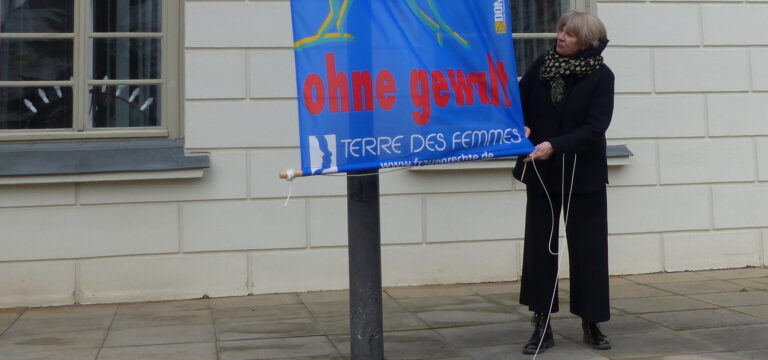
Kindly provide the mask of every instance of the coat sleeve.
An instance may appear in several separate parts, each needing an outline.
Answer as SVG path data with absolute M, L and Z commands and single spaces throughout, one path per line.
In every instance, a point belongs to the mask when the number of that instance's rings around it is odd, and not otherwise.
M 526 120 L 526 110 L 528 106 L 530 99 L 531 87 L 533 86 L 533 82 L 538 75 L 541 63 L 543 62 L 543 54 L 533 62 L 526 71 L 522 77 L 518 85 L 524 122 L 525 125 L 528 126 L 528 122 Z
M 614 104 L 614 84 L 615 78 L 612 72 L 609 70 L 604 78 L 597 86 L 591 99 L 587 113 L 587 118 L 583 125 L 571 132 L 560 135 L 549 140 L 553 147 L 556 153 L 561 153 L 566 152 L 570 153 L 575 152 L 582 152 L 589 149 L 603 139 L 611 121 Z

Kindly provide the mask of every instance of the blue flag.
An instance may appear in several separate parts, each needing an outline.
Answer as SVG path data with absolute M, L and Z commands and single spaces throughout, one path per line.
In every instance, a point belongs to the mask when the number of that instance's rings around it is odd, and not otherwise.
M 416 166 L 493 158 L 531 153 L 533 146 L 524 136 L 508 0 L 291 0 L 296 65 L 302 171 L 303 175 L 356 171 L 391 167 Z

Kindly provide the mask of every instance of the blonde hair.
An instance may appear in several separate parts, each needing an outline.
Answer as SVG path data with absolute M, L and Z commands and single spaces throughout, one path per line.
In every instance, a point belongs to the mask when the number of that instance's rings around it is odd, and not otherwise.
M 597 46 L 600 40 L 607 40 L 607 32 L 605 27 L 601 20 L 595 16 L 590 14 L 578 12 L 573 10 L 566 13 L 559 19 L 556 29 L 558 33 L 566 26 L 569 32 L 574 35 L 583 46 Z

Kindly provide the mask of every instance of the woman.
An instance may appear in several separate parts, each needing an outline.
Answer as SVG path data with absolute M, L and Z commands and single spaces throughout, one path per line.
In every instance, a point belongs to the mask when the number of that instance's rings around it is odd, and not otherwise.
M 523 269 L 521 284 L 520 302 L 534 312 L 534 332 L 522 353 L 533 354 L 554 346 L 550 314 L 559 310 L 557 293 L 558 253 L 558 228 L 561 205 L 564 210 L 570 265 L 570 311 L 581 317 L 585 343 L 595 349 L 610 349 L 610 343 L 597 324 L 610 319 L 608 280 L 606 183 L 607 179 L 606 144 L 605 133 L 613 116 L 614 76 L 600 55 L 608 43 L 606 30 L 601 21 L 592 15 L 570 11 L 561 17 L 557 25 L 557 40 L 554 48 L 546 50 L 526 72 L 519 84 L 527 135 L 536 148 L 526 157 L 519 157 L 513 176 L 527 185 L 527 198 Z

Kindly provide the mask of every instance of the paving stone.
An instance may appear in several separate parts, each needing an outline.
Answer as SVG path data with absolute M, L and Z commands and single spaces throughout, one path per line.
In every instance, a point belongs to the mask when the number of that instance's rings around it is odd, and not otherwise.
M 97 360 L 135 360 L 139 359 L 144 360 L 218 360 L 215 343 L 192 343 L 190 344 L 175 344 L 144 346 L 139 346 L 112 348 L 104 348 L 100 353 Z
M 168 312 L 150 312 L 128 313 L 119 313 L 114 320 L 111 327 L 113 329 L 117 329 L 143 327 L 151 327 L 181 325 L 203 325 L 212 324 L 212 317 L 210 308 L 200 310 L 192 310 Z
M 614 286 L 634 285 L 638 283 L 633 281 L 632 281 L 622 276 L 613 276 L 609 277 L 609 286 L 613 287 Z
M 66 319 L 94 319 L 113 318 L 118 305 L 78 305 L 76 306 L 66 306 L 46 308 L 36 308 L 26 310 L 18 320 L 43 320 Z
M 327 301 L 305 302 L 305 305 L 309 310 L 313 316 L 342 316 L 344 315 L 349 316 L 350 306 L 348 299 L 341 301 Z M 382 297 L 382 309 L 384 313 L 403 312 L 407 311 L 397 301 L 389 297 Z
M 111 317 L 100 316 L 102 317 L 86 317 L 64 318 L 40 319 L 18 319 L 11 327 L 6 330 L 5 335 L 11 336 L 56 333 L 74 331 L 97 330 L 106 331 L 109 327 L 112 320 Z
M 433 286 L 424 286 L 396 287 L 388 288 L 385 290 L 387 294 L 397 299 L 405 298 L 428 297 L 459 296 L 465 296 L 474 295 L 474 292 L 465 286 L 461 285 L 435 285 Z
M 609 358 L 602 356 L 579 344 L 555 335 L 555 346 L 537 355 L 537 359 L 548 360 L 604 360 Z M 512 345 L 504 345 L 478 348 L 462 349 L 466 353 L 476 360 L 496 360 L 531 359 L 533 355 L 528 355 L 522 354 L 522 344 L 514 344 Z
M 763 350 L 768 349 L 768 325 L 754 325 L 750 326 L 728 327 L 711 329 L 693 330 L 683 332 L 689 336 L 720 347 L 726 350 L 734 351 L 755 350 Z
M 600 354 L 612 359 L 635 358 L 646 358 L 673 355 L 691 354 L 712 352 L 726 350 L 723 348 L 709 343 L 674 331 L 659 332 L 632 334 L 617 334 L 609 337 L 612 344 L 612 349 L 600 351 Z
M 465 285 L 468 289 L 479 295 L 502 294 L 515 293 L 519 293 L 520 289 L 520 285 L 519 282 L 512 283 L 510 282 L 505 282 L 501 283 L 489 283 L 475 284 Z
M 103 330 L 88 330 L 72 332 L 72 331 L 56 333 L 45 333 L 13 336 L 7 333 L 0 337 L 0 352 L 4 353 L 27 352 L 37 352 L 67 350 L 78 349 L 98 349 L 102 344 L 108 330 Z
M 299 300 L 305 303 L 310 302 L 318 302 L 341 301 L 349 301 L 349 290 L 341 290 L 339 291 L 326 291 L 310 292 L 302 293 L 298 294 Z M 386 293 L 382 291 L 382 298 L 387 297 Z
M 210 309 L 209 299 L 194 299 L 192 300 L 166 301 L 153 302 L 135 303 L 122 304 L 118 306 L 117 313 L 119 315 L 125 314 L 148 313 L 173 312 L 195 310 L 201 310 Z
M 143 328 L 136 328 L 114 329 L 110 330 L 103 347 L 105 347 L 169 344 L 176 343 L 191 343 L 214 342 L 215 336 L 213 325 L 188 325 L 166 326 Z
M 341 359 L 341 357 L 328 339 L 323 336 L 315 337 L 288 338 L 276 339 L 248 340 L 218 342 L 218 351 L 220 360 L 245 360 L 298 358 L 303 359 Z
M 499 323 L 519 320 L 523 317 L 516 313 L 512 313 L 504 308 L 499 307 L 495 308 L 487 308 L 479 310 L 443 310 L 423 312 L 418 312 L 417 315 L 419 317 L 432 327 L 437 328 L 463 326 L 484 324 Z
M 611 305 L 616 308 L 620 309 L 629 313 L 644 313 L 689 310 L 706 309 L 717 308 L 717 306 L 700 301 L 681 296 L 666 296 L 664 297 L 638 298 L 620 299 L 614 300 Z
M 12 352 L 14 353 L 7 352 L 0 352 L 0 360 L 95 360 L 99 352 L 99 348 L 92 348 L 90 349 L 58 350 L 54 351 Z
M 430 330 L 420 330 L 418 331 L 408 331 L 390 332 L 384 333 L 384 355 L 386 359 L 434 359 L 461 358 L 461 353 L 454 347 L 445 342 L 438 334 Z M 339 350 L 343 358 L 350 359 L 350 344 L 348 335 L 335 335 L 329 337 Z
M 383 317 L 383 331 L 412 330 L 421 330 L 431 328 L 426 323 L 413 313 L 407 312 L 397 312 L 393 313 L 385 313 Z M 349 316 L 332 316 L 328 317 L 317 317 L 316 319 L 326 335 L 332 335 L 349 334 L 350 328 L 350 320 Z
M 760 305 L 764 305 L 768 304 L 768 292 L 764 291 L 746 291 L 744 292 L 722 293 L 695 295 L 690 296 L 690 297 L 713 304 L 724 306 L 739 306 Z
M 672 273 L 660 273 L 624 276 L 626 279 L 643 284 L 656 284 L 665 283 L 682 282 L 695 281 L 712 280 L 712 277 L 696 272 L 676 272 Z
M 447 296 L 431 297 L 409 298 L 398 299 L 397 301 L 408 311 L 417 312 L 448 310 L 478 310 L 490 308 L 499 308 L 497 305 L 478 295 L 472 295 L 468 296 Z
M 279 294 L 255 295 L 234 297 L 214 298 L 210 299 L 210 307 L 214 309 L 239 308 L 253 306 L 283 305 L 292 304 L 300 304 L 302 303 L 298 295 L 294 293 L 289 294 Z
M 20 309 L 8 309 L 6 310 L 0 310 L 0 335 L 13 324 L 20 316 L 24 311 Z
M 214 320 L 226 318 L 246 318 L 273 319 L 288 318 L 311 317 L 312 315 L 304 304 L 298 304 L 264 305 L 256 305 L 252 306 L 216 308 L 212 309 L 212 315 Z
M 223 319 L 216 322 L 215 326 L 217 339 L 221 341 L 255 339 L 273 338 L 290 337 L 313 336 L 323 335 L 323 332 L 319 326 L 318 322 L 312 318 L 300 318 L 274 319 L 262 320 L 250 318 L 242 319 Z
M 768 305 L 760 305 L 756 306 L 734 307 L 732 309 L 737 311 L 758 317 L 764 319 L 768 320 Z
M 748 290 L 746 291 L 757 290 L 768 290 L 768 282 L 763 282 L 764 278 L 753 278 L 749 279 L 738 279 L 728 280 L 728 282 L 736 284 L 741 287 L 738 291 Z
M 613 316 L 610 321 L 600 323 L 600 327 L 605 334 L 610 338 L 614 335 L 670 331 L 663 327 L 646 320 L 630 315 L 626 316 Z M 582 322 L 580 318 L 572 318 L 552 321 L 553 331 L 574 341 L 580 342 L 582 340 L 583 332 L 581 325 Z
M 728 269 L 723 270 L 703 271 L 698 272 L 703 275 L 708 276 L 719 279 L 734 279 L 747 278 L 768 277 L 768 268 L 760 267 L 752 267 L 748 268 Z
M 610 295 L 611 299 L 619 299 L 641 297 L 669 296 L 674 294 L 652 287 L 638 284 L 632 285 L 623 285 L 610 287 Z
M 669 356 L 650 359 L 648 360 L 761 360 L 768 359 L 768 351 L 740 351 L 738 352 L 719 352 L 700 354 Z
M 641 314 L 642 317 L 676 330 L 709 328 L 729 326 L 750 325 L 766 323 L 765 319 L 761 319 L 734 311 L 726 309 L 716 309 L 714 310 L 697 310 L 657 313 L 653 313 Z
M 731 282 L 720 280 L 705 280 L 703 281 L 682 282 L 654 284 L 654 287 L 668 291 L 676 294 L 683 295 L 699 294 L 718 293 L 731 292 L 740 291 L 744 287 Z
M 519 293 L 500 293 L 496 294 L 484 294 L 480 296 L 491 302 L 497 304 L 504 306 L 515 307 L 519 306 Z
M 530 337 L 534 327 L 527 320 L 508 323 L 460 327 L 440 329 L 435 329 L 435 331 L 452 344 L 462 348 L 479 348 L 503 345 L 520 344 L 524 344 Z

